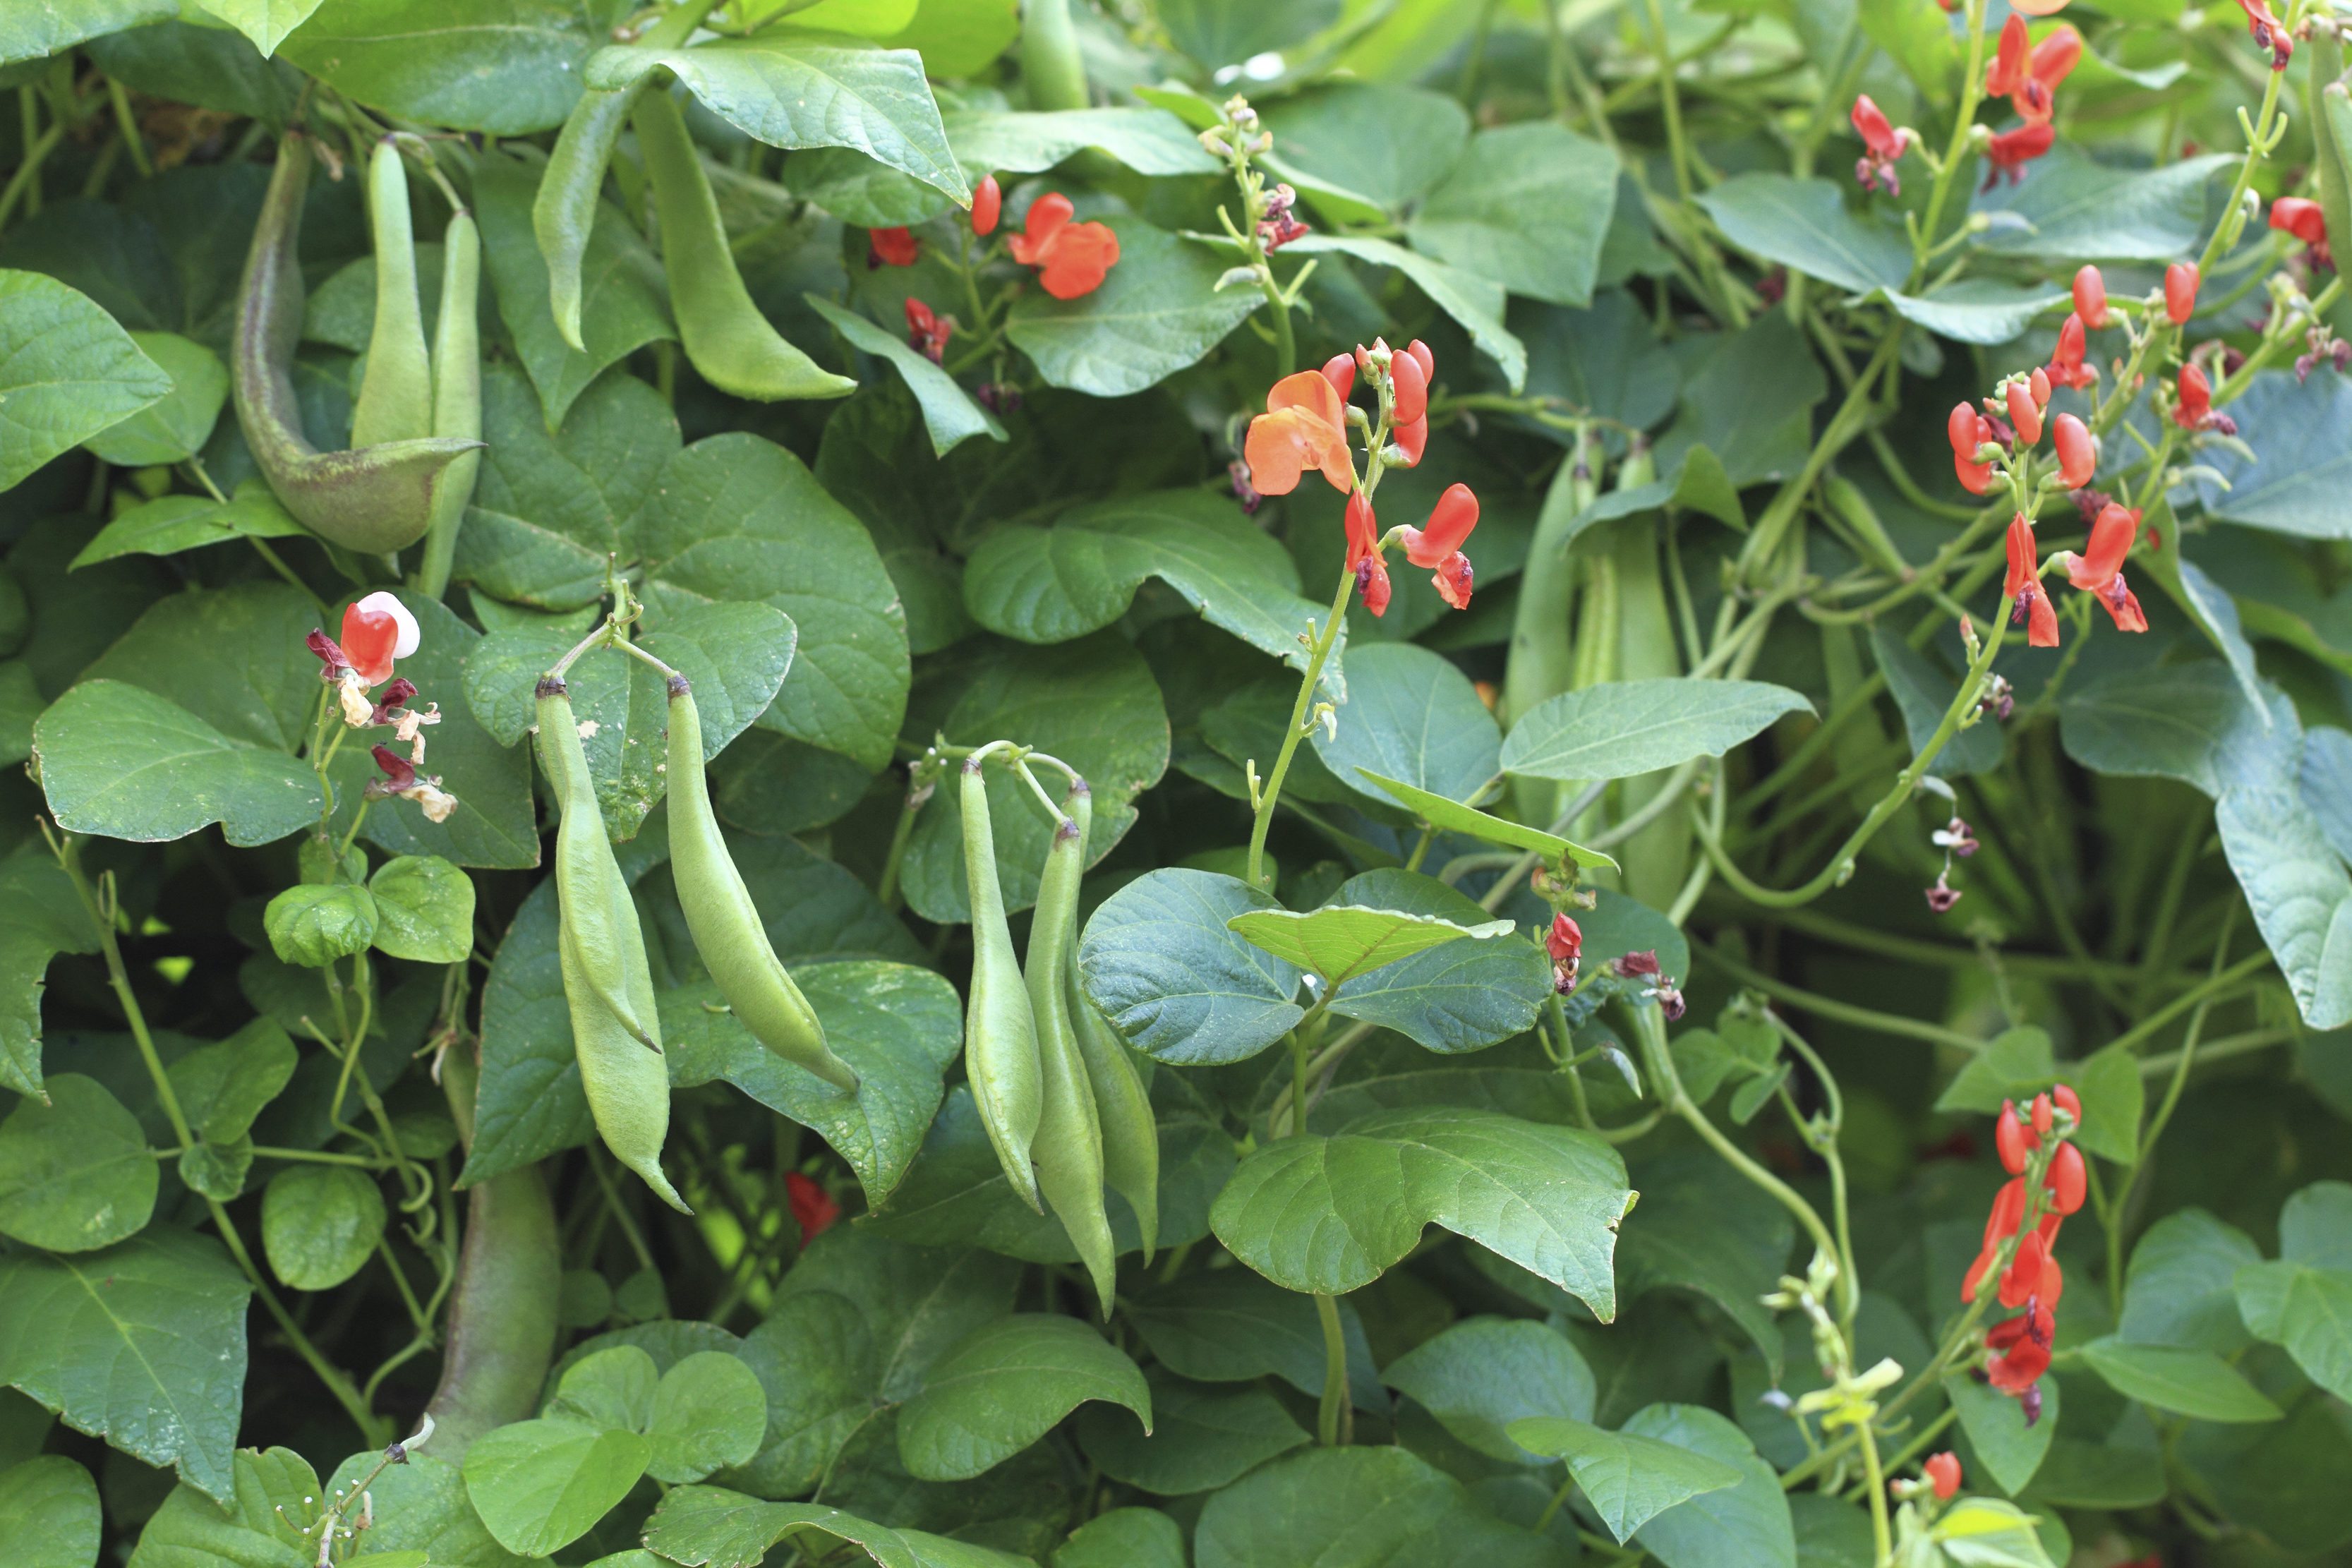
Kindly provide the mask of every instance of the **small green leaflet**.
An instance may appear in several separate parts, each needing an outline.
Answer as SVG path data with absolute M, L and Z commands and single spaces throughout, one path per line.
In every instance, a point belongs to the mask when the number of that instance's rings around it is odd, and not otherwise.
M 1354 906 L 1330 906 L 1302 914 L 1280 910 L 1252 910 L 1231 918 L 1226 925 L 1259 948 L 1312 972 L 1332 985 L 1460 938 L 1488 939 L 1513 931 L 1514 922 L 1505 919 L 1465 927 L 1440 918 Z
M 1412 811 L 1431 826 L 1469 835 L 1483 840 L 1536 852 L 1550 863 L 1565 855 L 1581 868 L 1607 867 L 1613 871 L 1619 867 L 1612 857 L 1533 827 L 1512 823 L 1461 803 L 1358 766 L 1356 771 Z
M 1510 1439 L 1530 1452 L 1566 1458 L 1570 1470 L 1603 1522 L 1621 1544 L 1652 1518 L 1693 1497 L 1738 1485 L 1742 1475 L 1732 1467 L 1678 1446 L 1646 1437 L 1608 1431 L 1590 1423 L 1567 1417 L 1539 1416 L 1513 1421 L 1506 1429 Z

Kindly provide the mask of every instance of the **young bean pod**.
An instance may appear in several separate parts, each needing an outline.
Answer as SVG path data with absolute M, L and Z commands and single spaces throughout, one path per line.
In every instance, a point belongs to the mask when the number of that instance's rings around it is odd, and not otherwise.
M 960 788 L 963 845 L 972 918 L 974 954 L 965 1045 L 966 1069 L 976 1103 L 1002 1165 L 1015 1190 L 1035 1211 L 1044 1212 L 1030 1152 L 1042 1117 L 1043 1073 L 1034 1011 L 1010 934 L 996 864 L 992 819 L 980 755 L 963 762 Z
M 677 108 L 666 94 L 654 91 L 638 100 L 633 119 L 656 204 L 664 264 L 669 283 L 672 308 L 688 357 L 701 376 L 723 392 L 754 400 L 842 397 L 856 390 L 856 381 L 827 372 L 776 332 L 751 298 L 737 269 L 713 195 Z
M 433 358 L 434 387 L 433 436 L 478 440 L 482 430 L 482 396 L 478 312 L 480 253 L 479 231 L 470 212 L 460 209 L 452 218 L 446 234 L 444 278 Z M 420 589 L 429 596 L 438 598 L 446 592 L 457 536 L 472 496 L 481 458 L 480 451 L 468 451 L 455 459 L 436 492 L 419 577 Z
M 459 1463 L 471 1442 L 493 1428 L 532 1416 L 554 1352 L 562 1271 L 557 1227 L 547 1184 L 534 1163 L 477 1183 L 469 1188 L 464 1239 L 448 1310 L 442 1376 L 427 1407 L 436 1423 L 432 1453 L 449 1463 Z M 447 1051 L 441 1063 L 442 1084 L 464 1146 L 472 1148 L 479 1069 L 470 1047 L 461 1043 Z
M 433 436 L 434 390 L 420 304 L 409 191 L 404 161 L 392 137 L 380 138 L 373 153 L 368 174 L 368 201 L 374 248 L 375 307 L 364 374 L 353 409 L 352 440 L 354 447 Z
M 274 492 L 298 520 L 331 542 L 365 553 L 384 553 L 411 545 L 427 531 L 438 489 L 455 458 L 481 447 L 480 441 L 445 437 L 393 441 L 348 451 L 320 452 L 303 433 L 290 370 L 302 329 L 305 295 L 297 248 L 311 159 L 308 136 L 292 130 L 282 139 L 243 276 L 232 353 L 232 385 L 238 419 L 254 459 Z
M 1102 1142 L 1103 1175 L 1108 1185 L 1127 1200 L 1137 1215 L 1145 1262 L 1150 1262 L 1157 1243 L 1159 1152 L 1157 1124 L 1144 1080 L 1131 1051 L 1084 992 L 1078 979 L 1075 928 L 1065 961 L 1063 983 L 1071 1021 L 1094 1098 Z M 1064 803 L 1077 825 L 1080 847 L 1090 841 L 1091 794 L 1080 787 Z
M 1091 106 L 1079 43 L 1070 14 L 1070 0 L 1024 0 L 1021 49 L 1023 78 L 1033 109 L 1042 110 L 1084 110 Z
M 708 795 L 698 710 L 683 676 L 669 680 L 667 767 L 671 863 L 677 892 L 698 951 L 734 1015 L 766 1048 L 852 1094 L 858 1089 L 858 1075 L 829 1048 L 820 1020 L 773 951 L 750 893 L 724 843 Z
M 1040 1191 L 1071 1238 L 1095 1285 L 1105 1320 L 1109 1316 L 1116 1284 L 1116 1251 L 1104 1206 L 1104 1142 L 1094 1093 L 1072 1020 L 1067 983 L 1085 852 L 1085 829 L 1066 816 L 1056 828 L 1041 876 L 1039 895 L 1033 917 L 1024 977 L 1035 1026 L 1043 1093 L 1034 1154 Z M 1087 787 L 1078 781 L 1072 795 L 1083 800 Z
M 669 1120 L 669 1077 L 657 1035 L 658 1019 L 638 914 L 610 847 L 564 682 L 552 678 L 541 681 L 536 694 L 541 755 L 562 808 L 555 868 L 560 911 L 559 953 L 583 1085 L 600 1134 L 617 1160 L 639 1174 L 664 1200 L 682 1212 L 691 1212 L 665 1176 L 658 1163 Z
M 583 259 L 592 233 L 605 171 L 623 131 L 652 72 L 623 89 L 584 91 L 565 121 L 543 174 L 532 207 L 533 232 L 549 270 L 551 308 L 561 334 L 574 351 L 586 352 L 582 333 Z

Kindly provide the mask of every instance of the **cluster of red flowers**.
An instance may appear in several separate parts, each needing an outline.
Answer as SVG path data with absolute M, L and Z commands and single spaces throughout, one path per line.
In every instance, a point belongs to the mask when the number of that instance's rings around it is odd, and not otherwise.
M 1479 504 L 1467 485 L 1453 484 L 1443 492 L 1423 527 L 1402 526 L 1381 537 L 1370 499 L 1358 488 L 1346 433 L 1347 405 L 1360 365 L 1374 385 L 1385 382 L 1390 396 L 1390 462 L 1407 468 L 1419 464 L 1428 438 L 1428 389 L 1434 372 L 1433 353 L 1418 338 L 1402 350 L 1389 350 L 1383 342 L 1334 357 L 1320 369 L 1285 376 L 1269 391 L 1266 414 L 1253 418 L 1244 444 L 1245 475 L 1236 474 L 1236 490 L 1247 486 L 1247 497 L 1288 494 L 1310 468 L 1349 496 L 1345 515 L 1349 565 L 1365 605 L 1375 616 L 1383 615 L 1392 593 L 1383 553 L 1389 542 L 1400 544 L 1412 565 L 1433 570 L 1432 582 L 1449 606 L 1466 609 L 1474 588 L 1473 566 L 1460 549 L 1478 521 Z
M 1985 1229 L 1982 1251 L 1962 1282 L 1962 1302 L 1974 1303 L 2011 1241 L 2023 1234 L 1997 1285 L 2000 1305 L 2025 1310 L 1990 1329 L 1986 1339 L 1988 1357 L 1982 1374 L 1995 1389 L 2020 1398 L 2029 1426 L 2038 1419 L 2042 1402 L 2037 1382 L 2051 1363 L 2055 1310 L 2063 1291 L 2063 1270 L 2051 1254 L 2064 1217 L 2081 1209 L 2088 1177 L 2083 1155 L 2067 1138 L 2082 1122 L 2082 1106 L 2074 1090 L 2063 1085 L 2034 1098 L 2028 1117 L 2021 1117 L 2013 1101 L 2005 1101 L 1996 1126 L 1996 1145 L 2003 1165 L 2013 1176 L 1998 1194 Z M 2030 1169 L 2039 1169 L 2040 1182 L 2033 1185 Z
M 1855 164 L 1856 178 L 1865 190 L 1877 190 L 1883 183 L 1889 195 L 1900 195 L 1900 184 L 1895 166 L 1917 135 L 1910 127 L 1893 128 L 1885 114 L 1867 94 L 1858 95 L 1850 115 L 1851 124 L 1864 141 L 1866 153 Z
M 1546 950 L 1554 965 L 1556 992 L 1564 995 L 1575 990 L 1580 963 L 1581 933 L 1579 924 L 1564 912 L 1559 912 L 1546 938 Z
M 395 660 L 415 654 L 421 643 L 421 630 L 414 616 L 395 595 L 379 590 L 348 606 L 341 623 L 341 641 L 316 628 L 305 638 L 306 645 L 322 662 L 321 679 L 332 689 L 343 720 L 349 728 L 393 728 L 396 740 L 411 748 L 406 758 L 379 743 L 371 752 L 385 776 L 366 785 L 367 799 L 395 796 L 417 801 L 429 821 L 444 822 L 454 811 L 459 801 L 441 789 L 439 776 L 421 777 L 418 771 L 426 752 L 423 728 L 441 722 L 437 703 L 422 710 L 408 706 L 419 689 L 406 678 L 394 678 Z
M 2070 26 L 2061 25 L 2036 46 L 2030 43 L 2024 17 L 2013 10 L 2002 30 L 1994 63 L 1989 68 L 1984 89 L 1988 96 L 2008 96 L 2022 124 L 1991 136 L 1986 154 L 1990 166 L 1985 188 L 2004 174 L 2013 183 L 2021 178 L 2023 164 L 2048 153 L 2056 139 L 2051 122 L 2055 108 L 2055 90 L 2079 62 L 2083 47 L 2080 35 Z
M 1022 233 L 1010 238 L 1009 248 L 1016 263 L 1039 268 L 1039 281 L 1047 293 L 1059 300 L 1078 299 L 1100 287 L 1109 268 L 1120 259 L 1117 232 L 1099 222 L 1074 223 L 1075 208 L 1066 196 L 1050 192 L 1031 203 Z M 952 316 L 936 314 L 922 301 L 910 298 L 905 305 L 911 345 L 937 363 L 958 324 Z M 869 229 L 868 268 L 914 266 L 919 256 L 919 243 L 906 226 Z M 1002 213 L 1002 190 L 993 174 L 977 184 L 970 216 L 974 235 L 986 237 L 996 230 Z

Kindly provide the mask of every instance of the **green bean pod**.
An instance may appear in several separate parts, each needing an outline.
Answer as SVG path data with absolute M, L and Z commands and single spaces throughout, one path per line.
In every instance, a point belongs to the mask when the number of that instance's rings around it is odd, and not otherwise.
M 1144 1260 L 1150 1262 L 1157 1243 L 1159 1149 L 1157 1124 L 1146 1086 L 1131 1051 L 1082 989 L 1078 980 L 1074 928 L 1064 968 L 1063 984 L 1068 1011 L 1093 1095 L 1102 1142 L 1103 1175 L 1108 1185 L 1127 1200 L 1138 1217 Z M 1078 844 L 1089 843 L 1091 793 L 1076 789 L 1066 805 L 1078 826 Z
M 1069 0 L 1024 0 L 1021 52 L 1023 77 L 1032 109 L 1041 110 L 1079 110 L 1091 106 L 1081 54 L 1069 10 Z
M 708 795 L 698 710 L 683 676 L 669 680 L 667 760 L 671 863 L 677 892 L 697 950 L 736 1017 L 771 1051 L 854 1095 L 859 1087 L 858 1074 L 830 1049 L 818 1016 L 772 950 L 756 907 L 725 845 Z
M 378 141 L 370 159 L 367 195 L 374 243 L 375 307 L 364 375 L 354 406 L 352 437 L 353 447 L 434 436 L 434 389 L 419 297 L 409 191 L 404 162 L 392 137 Z
M 1035 1026 L 1043 1093 L 1034 1154 L 1040 1191 L 1066 1231 L 1092 1279 L 1105 1319 L 1109 1317 L 1116 1282 L 1116 1251 L 1104 1206 L 1104 1140 L 1087 1068 L 1076 1037 L 1069 1004 L 1068 980 L 1085 851 L 1085 828 L 1067 816 L 1056 827 L 1045 864 L 1025 958 L 1024 979 Z M 1083 801 L 1087 785 L 1076 781 L 1072 795 Z
M 688 359 L 707 382 L 733 395 L 762 401 L 845 396 L 857 388 L 856 381 L 827 372 L 776 332 L 751 300 L 738 272 L 714 196 L 677 108 L 664 92 L 648 92 L 636 103 L 633 120 L 656 199 L 663 257 L 675 319 Z
M 478 306 L 480 261 L 479 232 L 471 214 L 462 209 L 453 216 L 446 234 L 444 278 L 433 358 L 434 387 L 433 434 L 436 437 L 478 440 L 482 427 L 482 400 Z M 461 454 L 450 466 L 436 493 L 420 571 L 420 587 L 428 596 L 438 598 L 446 592 L 457 539 L 475 487 L 481 458 L 479 450 Z
M 553 1354 L 557 1334 L 562 1268 L 557 1226 L 545 1179 L 533 1163 L 478 1183 L 469 1187 L 464 1238 L 448 1311 L 442 1376 L 427 1407 L 436 1423 L 431 1453 L 453 1464 L 460 1462 L 471 1442 L 492 1428 L 532 1416 Z M 473 1146 L 478 1069 L 472 1049 L 461 1043 L 444 1054 L 441 1081 L 465 1148 Z
M 562 807 L 555 867 L 560 910 L 559 952 L 583 1086 L 600 1134 L 614 1155 L 680 1212 L 691 1212 L 660 1170 L 659 1158 L 669 1120 L 669 1080 L 657 1034 L 658 1019 L 639 919 L 606 836 L 567 690 L 561 679 L 540 681 L 536 695 L 541 754 Z
M 273 490 L 294 516 L 323 538 L 354 551 L 381 554 L 411 545 L 426 531 L 441 482 L 454 459 L 482 446 L 479 441 L 440 437 L 393 441 L 347 451 L 319 452 L 303 433 L 290 371 L 303 322 L 305 294 L 297 251 L 311 157 L 307 136 L 290 131 L 282 140 L 242 279 L 232 355 L 232 385 L 238 418 L 254 459 Z
M 2309 121 L 2315 144 L 2314 172 L 2332 253 L 2340 269 L 2352 263 L 2352 94 L 2330 66 L 2342 66 L 2342 49 L 2318 27 L 2314 28 Z
M 586 352 L 582 334 L 582 264 L 593 228 L 604 174 L 622 132 L 652 72 L 618 90 L 587 89 L 566 120 L 544 171 L 532 208 L 533 232 L 549 269 L 551 308 L 561 334 L 575 351 Z
M 1044 1212 L 1031 1154 L 1042 1115 L 1043 1073 L 1034 1011 L 1011 938 L 997 871 L 992 823 L 981 758 L 965 759 L 959 789 L 972 925 L 974 953 L 965 1044 L 966 1069 L 976 1104 L 1000 1161 L 1014 1189 L 1034 1210 Z

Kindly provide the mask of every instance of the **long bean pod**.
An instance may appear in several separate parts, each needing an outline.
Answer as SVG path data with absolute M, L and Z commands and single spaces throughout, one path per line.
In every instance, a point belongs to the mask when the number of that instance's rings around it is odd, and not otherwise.
M 960 799 L 972 925 L 974 953 L 965 1044 L 966 1071 L 978 1109 L 1002 1165 L 1015 1190 L 1033 1209 L 1044 1212 L 1031 1154 L 1042 1115 L 1043 1073 L 1033 1006 L 1010 934 L 996 864 L 992 821 L 981 755 L 975 753 L 962 763 Z
M 1033 917 L 1024 975 L 1035 1026 L 1042 1086 L 1041 1113 L 1033 1152 L 1040 1191 L 1065 1227 L 1094 1282 L 1106 1321 L 1115 1294 L 1116 1251 L 1104 1206 L 1104 1142 L 1095 1095 L 1071 1017 L 1068 983 L 1085 850 L 1085 828 L 1066 816 L 1056 827 L 1041 876 L 1039 895 Z M 1087 786 L 1076 780 L 1072 795 L 1083 801 Z
M 320 452 L 303 433 L 290 370 L 302 329 L 305 296 L 297 247 L 311 158 L 307 135 L 290 131 L 282 140 L 242 279 L 232 357 L 234 401 L 247 446 L 271 489 L 297 519 L 331 542 L 371 554 L 394 551 L 415 542 L 430 524 L 435 498 L 452 461 L 482 445 L 477 440 L 438 437 L 393 441 L 347 451 Z
M 461 208 L 452 218 L 446 234 L 444 278 L 433 357 L 434 397 L 432 435 L 478 441 L 482 428 L 482 400 L 478 306 L 480 267 L 480 235 L 471 213 Z M 461 454 L 450 466 L 436 493 L 420 571 L 420 589 L 438 599 L 446 589 L 457 539 L 475 487 L 481 458 L 479 450 Z
M 1159 1155 L 1158 1129 L 1146 1085 L 1130 1049 L 1084 992 L 1077 976 L 1075 932 L 1066 958 L 1063 982 L 1069 1014 L 1093 1095 L 1101 1135 L 1104 1180 L 1131 1205 L 1139 1220 L 1144 1260 L 1150 1262 L 1157 1244 Z M 1091 793 L 1079 787 L 1064 804 L 1078 827 L 1081 871 L 1091 823 Z
M 666 94 L 652 91 L 637 100 L 633 118 L 656 203 L 664 262 L 676 321 L 689 361 L 710 384 L 734 395 L 762 401 L 845 396 L 857 388 L 856 380 L 827 372 L 777 332 L 750 297 L 737 269 L 714 196 L 677 107 Z
M 586 352 L 582 334 L 582 265 L 590 238 L 604 174 L 622 132 L 653 72 L 625 88 L 614 90 L 586 89 L 565 121 L 544 171 L 532 207 L 533 232 L 549 270 L 551 308 L 561 334 L 574 350 Z
M 368 204 L 373 237 L 375 280 L 374 315 L 362 385 L 353 408 L 352 439 L 354 447 L 433 436 L 434 389 L 419 297 L 409 190 L 404 162 L 392 136 L 380 139 L 372 153 L 368 174 Z
M 667 1204 L 691 1213 L 658 1164 L 669 1119 L 669 1079 L 657 1033 L 658 1018 L 638 915 L 608 840 L 566 689 L 561 679 L 542 679 L 536 692 L 541 755 L 562 806 L 555 868 L 560 911 L 559 952 L 583 1086 L 600 1134 L 617 1160 L 637 1173 Z
M 684 676 L 670 679 L 667 762 L 671 862 L 677 896 L 698 951 L 734 1015 L 766 1048 L 849 1092 L 856 1092 L 859 1075 L 830 1049 L 818 1016 L 775 953 L 751 897 L 726 847 L 709 798 L 698 710 Z

